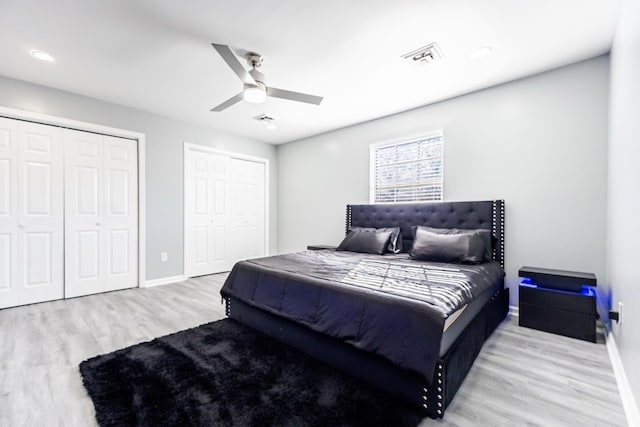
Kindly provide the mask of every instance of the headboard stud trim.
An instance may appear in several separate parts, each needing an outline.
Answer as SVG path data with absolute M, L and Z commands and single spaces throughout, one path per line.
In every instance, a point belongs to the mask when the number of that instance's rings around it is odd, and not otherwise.
M 493 219 L 492 228 L 492 232 L 498 241 L 496 247 L 494 250 L 494 259 L 499 262 L 502 268 L 504 268 L 505 254 L 504 255 L 505 237 L 505 232 L 504 223 L 505 217 L 504 204 L 504 200 L 494 200 L 492 206 L 492 215 Z

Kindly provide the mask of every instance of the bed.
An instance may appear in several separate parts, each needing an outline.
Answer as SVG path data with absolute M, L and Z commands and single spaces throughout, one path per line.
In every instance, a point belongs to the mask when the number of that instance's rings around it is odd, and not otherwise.
M 306 251 L 238 262 L 234 267 L 221 290 L 229 317 L 282 341 L 422 409 L 428 417 L 441 418 L 467 374 L 486 339 L 508 313 L 509 291 L 504 286 L 504 201 L 490 201 L 348 205 L 346 215 L 346 232 L 358 227 L 374 228 L 399 227 L 404 252 L 396 254 L 375 255 L 333 250 Z M 440 229 L 489 230 L 493 238 L 487 260 L 476 265 L 413 261 L 405 251 L 412 247 L 417 225 Z

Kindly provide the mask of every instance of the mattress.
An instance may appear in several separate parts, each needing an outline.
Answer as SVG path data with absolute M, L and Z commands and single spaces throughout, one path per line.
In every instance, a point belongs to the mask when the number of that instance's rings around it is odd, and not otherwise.
M 485 291 L 460 309 L 453 313 L 446 319 L 441 340 L 439 355 L 441 357 L 446 353 L 458 337 L 481 310 L 483 307 L 502 286 L 502 282 L 499 281 Z
M 503 281 L 504 271 L 493 261 L 477 265 L 459 265 L 411 260 L 407 254 L 387 255 L 383 256 L 331 251 L 304 251 L 296 253 L 243 261 L 236 264 L 227 279 L 221 291 L 222 297 L 232 297 L 252 306 L 308 327 L 313 330 L 341 340 L 362 350 L 380 355 L 400 367 L 418 373 L 430 382 L 445 337 L 445 344 L 459 335 L 467 318 L 482 302 L 476 305 L 473 301 L 493 292 Z M 457 320 L 444 331 L 446 319 L 464 307 Z

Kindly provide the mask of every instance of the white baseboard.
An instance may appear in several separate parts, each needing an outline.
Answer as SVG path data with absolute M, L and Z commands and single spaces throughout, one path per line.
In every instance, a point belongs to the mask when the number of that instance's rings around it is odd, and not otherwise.
M 509 314 L 513 317 L 519 317 L 519 307 L 517 306 L 510 305 L 509 308 Z
M 148 280 L 140 287 L 145 288 L 163 285 L 186 281 L 187 277 L 183 275 L 176 276 L 168 277 L 163 278 Z
M 606 337 L 606 345 L 613 369 L 626 417 L 629 426 L 640 426 L 640 413 L 629 383 L 625 373 L 623 365 L 619 355 L 613 334 L 609 333 Z

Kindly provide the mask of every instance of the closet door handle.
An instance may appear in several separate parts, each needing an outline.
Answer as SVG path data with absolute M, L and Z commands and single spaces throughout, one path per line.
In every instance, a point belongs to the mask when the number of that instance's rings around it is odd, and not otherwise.
M 100 226 L 102 224 L 100 222 L 96 222 L 96 226 Z

